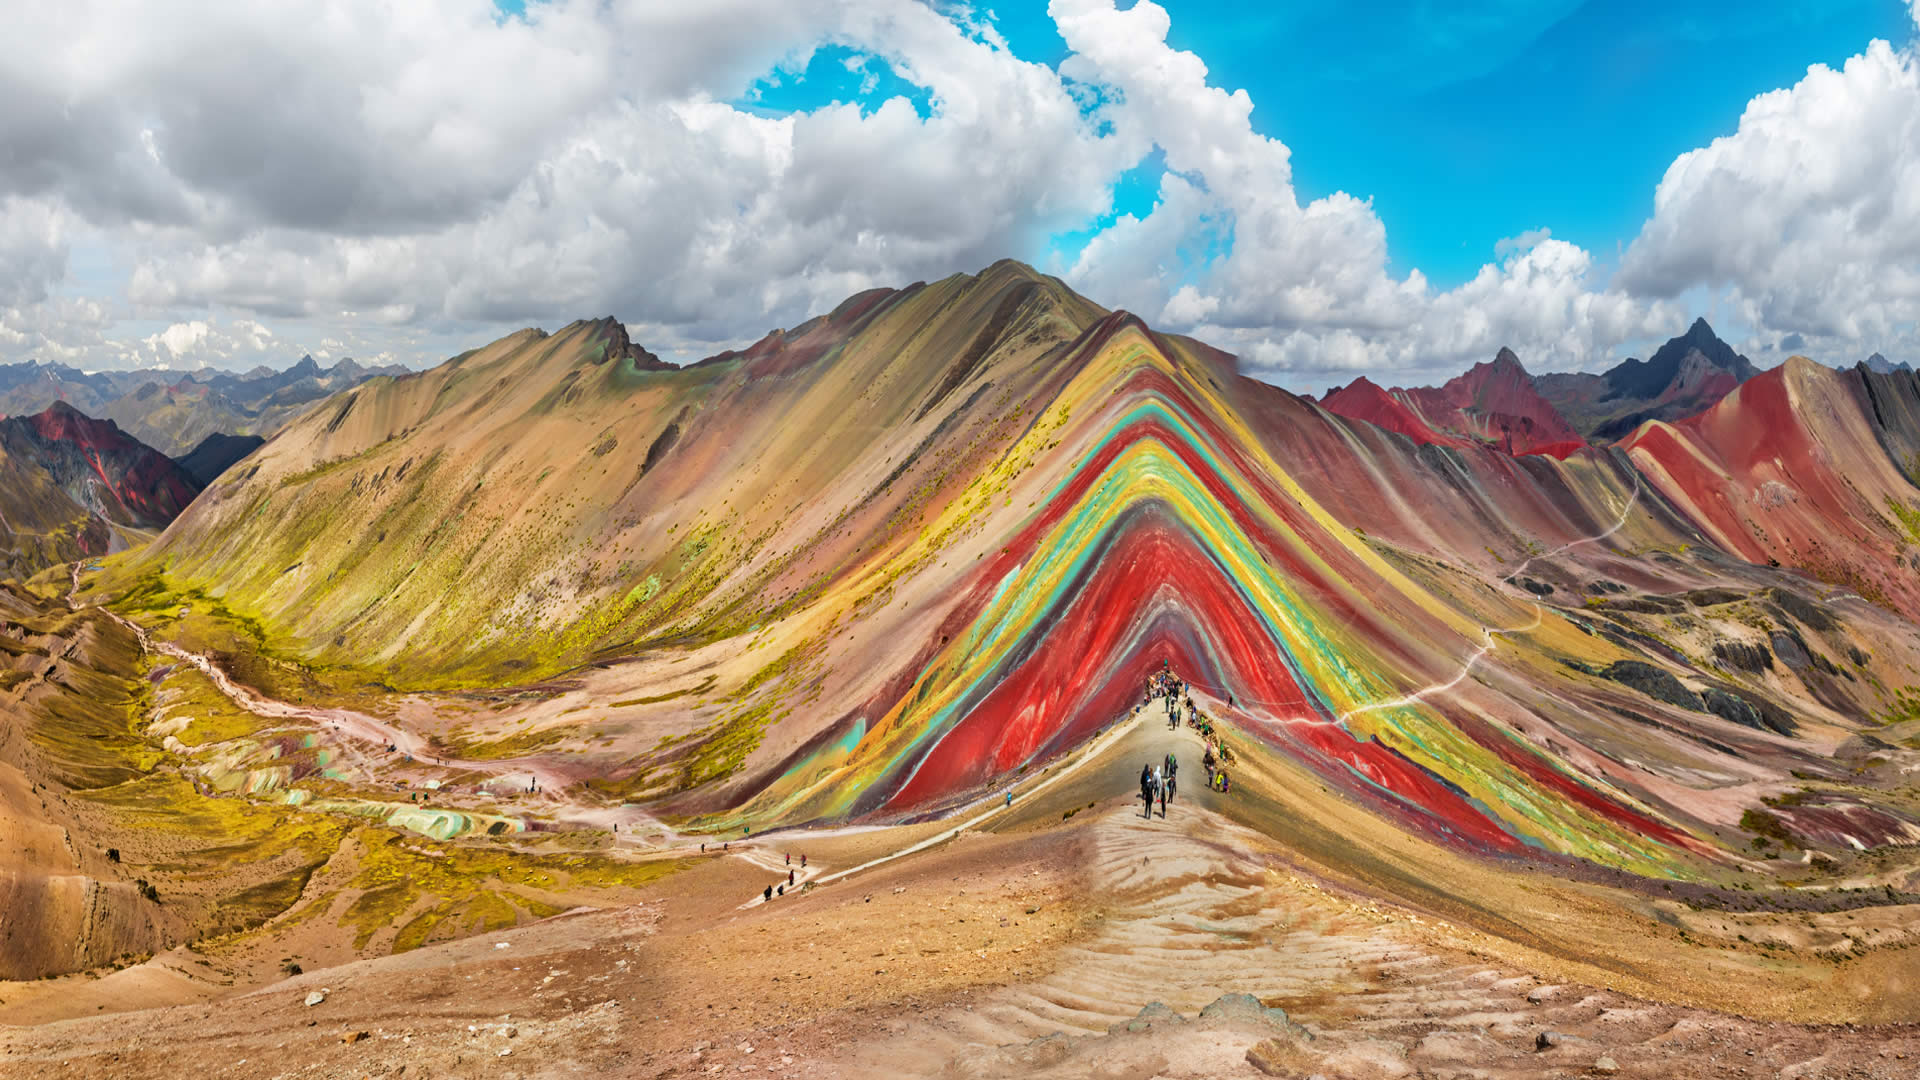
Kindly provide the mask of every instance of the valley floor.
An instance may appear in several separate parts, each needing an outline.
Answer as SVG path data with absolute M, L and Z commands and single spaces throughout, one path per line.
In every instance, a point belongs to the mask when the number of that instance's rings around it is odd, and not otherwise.
M 1130 792 L 1139 762 L 1172 750 L 1195 761 L 1195 738 L 1145 718 L 1115 732 L 1082 767 L 1028 785 L 1011 807 L 945 842 L 829 880 L 952 827 L 776 833 L 730 847 L 656 883 L 645 902 L 624 909 L 574 912 L 527 926 L 317 971 L 232 997 L 190 965 L 165 980 L 145 964 L 91 984 L 97 1012 L 136 1011 L 0 1029 L 0 1075 L 71 1077 L 524 1077 L 768 1075 L 802 1077 L 1499 1077 L 1910 1077 L 1920 1070 L 1920 1027 L 1849 1027 L 1757 1021 L 1558 979 L 1549 954 L 1515 963 L 1478 931 L 1372 899 L 1244 825 L 1253 797 L 1184 791 L 1165 817 L 1144 818 Z M 768 903 L 750 903 L 804 853 L 818 883 Z

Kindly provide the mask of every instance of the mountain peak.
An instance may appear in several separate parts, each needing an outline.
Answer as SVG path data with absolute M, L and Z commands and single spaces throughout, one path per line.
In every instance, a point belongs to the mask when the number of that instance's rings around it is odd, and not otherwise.
M 581 320 L 574 324 L 591 340 L 601 343 L 602 351 L 593 363 L 603 363 L 609 360 L 628 359 L 640 370 L 677 370 L 677 365 L 664 361 L 643 347 L 631 341 L 626 325 L 616 317 L 610 315 L 595 319 Z
M 1524 372 L 1524 367 L 1517 356 L 1510 348 L 1503 346 L 1498 351 L 1492 363 L 1497 368 L 1518 368 Z
M 96 418 L 86 414 L 67 401 L 63 399 L 54 401 L 47 408 L 25 420 L 42 438 L 97 449 L 137 447 L 144 452 L 149 449 L 121 430 L 113 420 Z
M 1684 334 L 1668 340 L 1646 360 L 1628 359 L 1605 374 L 1609 399 L 1641 398 L 1650 400 L 1660 397 L 1683 373 L 1683 364 L 1690 354 L 1698 352 L 1710 365 L 1732 374 L 1737 384 L 1751 377 L 1758 371 L 1750 361 L 1717 336 L 1702 316 L 1696 319 Z

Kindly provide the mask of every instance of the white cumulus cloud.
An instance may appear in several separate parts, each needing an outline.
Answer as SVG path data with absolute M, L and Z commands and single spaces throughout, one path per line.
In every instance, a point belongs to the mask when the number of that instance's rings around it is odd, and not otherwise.
M 58 193 L 91 220 L 138 230 L 126 297 L 141 311 L 184 312 L 222 307 L 272 318 L 495 327 L 613 312 L 636 324 L 664 326 L 694 349 L 790 325 L 866 287 L 937 276 L 1038 248 L 1052 231 L 1077 225 L 1107 208 L 1118 142 L 1098 135 L 1053 69 L 1015 57 L 989 27 L 906 0 L 747 0 L 685 5 L 555 0 L 503 21 L 488 0 L 426 0 L 396 8 L 376 0 L 329 0 L 316 10 L 161 0 L 129 10 L 85 1 L 34 8 L 0 51 L 0 96 L 13 89 L 0 140 L 26 149 L 0 160 L 0 186 Z M 929 115 L 904 98 L 775 114 L 729 104 L 775 66 L 794 69 L 828 43 L 853 48 L 864 71 L 882 64 L 928 93 Z
M 1798 335 L 1811 351 L 1865 348 L 1910 335 L 1920 312 L 1920 63 L 1913 50 L 1876 40 L 1838 69 L 1816 64 L 1797 85 L 1759 95 L 1747 105 L 1734 132 L 1676 158 L 1657 188 L 1654 213 L 1627 250 L 1619 277 L 1624 286 L 1641 295 L 1671 297 L 1697 285 L 1724 289 L 1729 303 L 1764 336 Z
M 1123 216 L 1088 242 L 1067 274 L 1089 294 L 1238 352 L 1257 370 L 1294 373 L 1296 383 L 1326 382 L 1317 376 L 1387 370 L 1400 377 L 1453 370 L 1512 345 L 1535 370 L 1584 365 L 1606 358 L 1622 341 L 1676 331 L 1685 318 L 1677 305 L 1639 300 L 1606 288 L 1590 254 L 1539 229 L 1497 242 L 1499 259 L 1458 289 L 1437 291 L 1417 269 L 1399 278 L 1389 272 L 1387 230 L 1367 200 L 1340 192 L 1303 203 L 1293 187 L 1289 148 L 1252 128 L 1250 96 L 1213 86 L 1202 58 L 1166 43 L 1172 19 L 1151 0 L 1121 10 L 1110 0 L 1053 0 L 1050 8 L 1072 53 L 1061 73 L 1113 91 L 1101 113 L 1136 156 L 1157 145 L 1166 156 L 1158 203 L 1145 217 Z
M 1250 94 L 1217 85 L 1202 58 L 1168 44 L 1173 18 L 1154 0 L 1053 0 L 1049 8 L 1069 52 L 1057 67 L 1018 55 L 975 8 L 916 0 L 551 0 L 504 18 L 490 0 L 320 0 L 304 5 L 79 1 L 21 6 L 0 41 L 0 355 L 112 364 L 288 362 L 302 351 L 429 362 L 520 325 L 614 313 L 665 353 L 696 356 L 795 323 L 861 289 L 977 269 L 1005 256 L 1035 258 L 1060 234 L 1093 235 L 1059 267 L 1088 296 L 1243 353 L 1252 367 L 1302 385 L 1366 369 L 1402 380 L 1447 373 L 1510 344 L 1532 368 L 1596 366 L 1627 342 L 1676 333 L 1703 289 L 1760 334 L 1837 348 L 1903 333 L 1920 305 L 1920 103 L 1911 48 L 1877 43 L 1843 67 L 1753 101 L 1735 133 L 1674 162 L 1620 275 L 1544 227 L 1492 242 L 1493 261 L 1452 290 L 1389 262 L 1390 236 L 1362 190 L 1302 200 L 1283 131 L 1256 131 Z M 759 106 L 758 87 L 796 81 L 825 47 L 862 87 L 861 100 L 784 111 Z M 1166 164 L 1152 209 L 1110 218 L 1116 183 L 1149 159 Z M 919 90 L 913 98 L 875 99 L 888 74 Z

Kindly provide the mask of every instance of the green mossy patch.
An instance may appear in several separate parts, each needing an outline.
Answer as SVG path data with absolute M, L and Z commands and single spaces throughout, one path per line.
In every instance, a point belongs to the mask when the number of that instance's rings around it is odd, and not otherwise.
M 558 913 L 558 908 L 535 895 L 581 891 L 626 891 L 637 889 L 692 864 L 684 859 L 632 863 L 584 853 L 530 854 L 481 843 L 446 843 L 426 847 L 376 829 L 361 829 L 355 833 L 360 866 L 352 886 L 367 890 L 346 909 L 341 921 L 357 929 L 356 947 L 363 948 L 382 930 L 399 923 L 391 951 L 404 951 L 433 941 L 512 926 L 521 921 L 521 911 L 536 919 Z
M 561 741 L 568 735 L 568 730 L 560 727 L 551 727 L 543 729 L 524 731 L 494 741 L 472 741 L 448 740 L 454 756 L 475 760 L 499 760 L 523 756 Z
M 1912 721 L 1920 721 L 1920 687 L 1906 686 L 1895 689 L 1886 707 L 1877 717 L 1880 723 L 1887 725 Z
M 1905 530 L 1908 539 L 1911 543 L 1920 544 L 1920 510 L 1889 495 L 1886 499 L 1887 508 Z

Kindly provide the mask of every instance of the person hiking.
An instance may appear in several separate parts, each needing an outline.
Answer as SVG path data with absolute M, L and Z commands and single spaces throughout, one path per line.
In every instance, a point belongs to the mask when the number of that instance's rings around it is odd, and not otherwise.
M 1152 772 L 1152 790 L 1157 795 L 1160 805 L 1160 814 L 1163 819 L 1166 815 L 1164 778 L 1160 768 L 1156 766 Z
M 1165 771 L 1166 797 L 1170 799 L 1174 796 L 1177 780 L 1177 760 L 1174 754 L 1170 752 L 1165 757 Z
M 773 891 L 772 886 L 768 886 L 763 893 L 763 898 L 765 902 L 770 902 L 773 897 Z
M 1154 793 L 1154 779 L 1150 765 L 1145 765 L 1143 769 L 1140 781 L 1140 793 L 1146 808 L 1146 816 L 1151 819 Z

